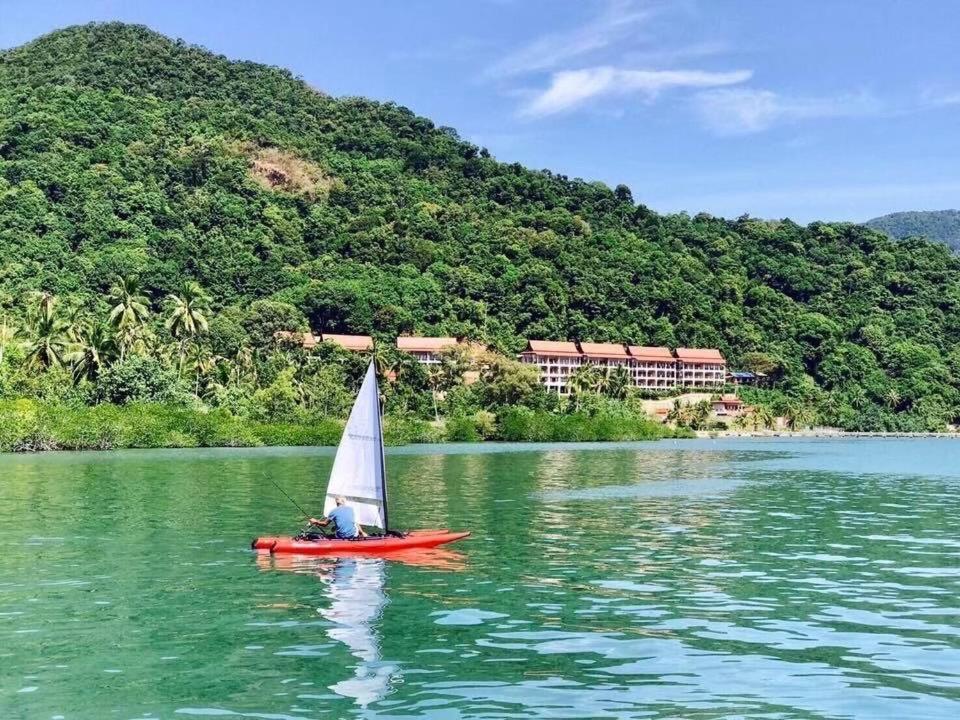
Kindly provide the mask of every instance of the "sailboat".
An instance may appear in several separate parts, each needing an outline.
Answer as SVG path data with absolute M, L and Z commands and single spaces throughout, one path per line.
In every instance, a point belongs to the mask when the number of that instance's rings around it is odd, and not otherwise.
M 387 487 L 381 410 L 375 366 L 372 358 L 339 443 L 326 492 L 324 510 L 325 516 L 334 508 L 336 496 L 342 496 L 354 510 L 358 524 L 382 530 L 383 534 L 347 540 L 322 538 L 310 539 L 299 537 L 257 537 L 252 544 L 252 548 L 277 553 L 291 553 L 317 555 L 355 554 L 380 554 L 410 548 L 434 547 L 467 537 L 470 532 L 455 532 L 448 530 L 416 530 L 402 533 L 391 530 L 388 521 Z

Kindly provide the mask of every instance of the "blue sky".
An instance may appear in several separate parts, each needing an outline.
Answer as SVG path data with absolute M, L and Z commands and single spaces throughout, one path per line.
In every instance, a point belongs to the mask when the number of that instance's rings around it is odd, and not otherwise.
M 94 20 L 136 21 L 226 55 L 287 67 L 317 88 L 335 95 L 361 95 L 400 103 L 486 147 L 499 159 L 632 188 L 635 199 L 661 211 L 704 211 L 726 216 L 790 217 L 802 223 L 816 219 L 861 220 L 896 210 L 960 207 L 960 75 L 960 3 L 955 0 L 579 0 L 484 0 L 439 2 L 426 0 L 256 1 L 0 0 L 0 47 L 13 47 L 57 27 Z

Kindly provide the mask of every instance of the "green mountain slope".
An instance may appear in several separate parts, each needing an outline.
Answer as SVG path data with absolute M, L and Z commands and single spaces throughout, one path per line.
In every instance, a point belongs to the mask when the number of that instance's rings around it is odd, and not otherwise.
M 960 210 L 945 210 L 941 211 L 912 211 L 892 213 L 868 221 L 866 225 L 882 231 L 894 238 L 921 237 L 944 243 L 954 250 L 960 250 Z
M 228 60 L 136 26 L 104 24 L 67 28 L 0 55 L 0 306 L 21 314 L 28 290 L 53 291 L 79 312 L 106 312 L 103 295 L 118 275 L 138 275 L 155 304 L 192 277 L 212 294 L 216 310 L 250 330 L 249 303 L 264 298 L 291 303 L 319 330 L 394 335 L 403 332 L 456 334 L 483 340 L 515 352 L 527 336 L 721 347 L 734 366 L 781 367 L 785 392 L 817 406 L 822 421 L 863 428 L 935 427 L 960 415 L 960 261 L 940 245 L 917 240 L 898 242 L 862 225 L 782 222 L 657 214 L 634 202 L 631 191 L 498 162 L 485 151 L 397 105 L 326 96 L 279 69 Z

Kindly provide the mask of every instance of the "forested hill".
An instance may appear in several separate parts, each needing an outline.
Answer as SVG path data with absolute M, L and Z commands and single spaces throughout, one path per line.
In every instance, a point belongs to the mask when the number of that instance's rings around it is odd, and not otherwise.
M 940 211 L 918 211 L 896 212 L 867 221 L 866 225 L 885 232 L 893 238 L 922 237 L 944 243 L 955 251 L 960 250 L 960 210 L 944 210 Z
M 398 105 L 327 96 L 283 70 L 224 58 L 134 25 L 98 24 L 60 30 L 0 56 L 0 306 L 21 315 L 27 290 L 50 291 L 79 313 L 106 313 L 104 294 L 119 276 L 137 276 L 155 304 L 193 277 L 209 292 L 225 326 L 242 335 L 251 300 L 270 299 L 297 307 L 315 330 L 393 335 L 412 332 L 463 335 L 515 352 L 527 337 L 720 347 L 732 362 L 784 375 L 780 388 L 816 403 L 823 421 L 870 428 L 938 426 L 960 414 L 960 261 L 940 245 L 917 240 L 895 242 L 863 225 L 814 223 L 657 214 L 635 201 L 630 190 L 498 162 L 484 150 Z M 228 344 L 211 330 L 211 342 L 234 347 L 254 340 L 244 335 Z

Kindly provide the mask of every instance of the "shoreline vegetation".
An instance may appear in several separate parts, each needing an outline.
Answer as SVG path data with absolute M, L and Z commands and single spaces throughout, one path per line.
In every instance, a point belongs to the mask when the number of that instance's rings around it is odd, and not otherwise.
M 568 397 L 549 391 L 540 382 L 539 369 L 494 350 L 459 345 L 441 350 L 438 363 L 427 365 L 388 342 L 375 343 L 371 352 L 355 352 L 325 341 L 308 352 L 295 334 L 278 329 L 305 324 L 295 307 L 278 301 L 255 301 L 236 323 L 233 352 L 221 354 L 224 313 L 214 312 L 210 295 L 194 281 L 159 303 L 142 294 L 137 277 L 118 277 L 100 311 L 61 307 L 58 297 L 44 292 L 28 293 L 20 316 L 0 315 L 0 452 L 152 448 L 295 446 L 336 446 L 356 389 L 371 359 L 385 382 L 381 385 L 386 411 L 384 430 L 387 444 L 499 441 L 514 442 L 601 442 L 703 437 L 811 436 L 803 431 L 826 424 L 824 408 L 778 388 L 739 388 L 750 412 L 726 419 L 711 412 L 711 400 L 686 395 L 672 396 L 630 386 L 625 372 L 584 365 L 571 375 Z M 917 428 L 897 427 L 863 431 L 860 427 L 820 429 L 813 436 L 853 430 L 853 436 L 894 436 L 934 433 L 951 428 L 938 421 Z M 650 415 L 650 400 L 674 403 L 662 422 Z
M 345 421 L 334 418 L 315 418 L 307 422 L 257 421 L 221 410 L 153 403 L 138 403 L 123 405 L 68 406 L 22 399 L 0 402 L 0 453 L 171 448 L 297 446 L 337 446 Z M 642 416 L 584 413 L 558 414 L 519 407 L 505 409 L 499 417 L 486 413 L 429 420 L 407 416 L 385 416 L 384 433 L 388 445 L 488 442 L 590 442 L 649 441 L 665 439 L 703 439 L 788 438 L 799 439 L 904 438 L 910 437 L 957 438 L 956 432 L 856 432 L 832 428 L 788 429 L 719 429 L 697 430 L 660 424 Z
M 31 452 L 61 450 L 100 450 L 158 448 L 292 446 L 337 446 L 345 421 L 332 418 L 316 418 L 308 422 L 264 422 L 236 416 L 224 410 L 210 410 L 163 404 L 140 403 L 125 405 L 68 406 L 42 403 L 32 400 L 0 401 L 0 452 Z M 670 428 L 640 416 L 604 414 L 592 416 L 582 412 L 555 414 L 518 407 L 504 410 L 499 418 L 488 412 L 429 421 L 414 417 L 386 415 L 383 434 L 388 445 L 427 443 L 497 441 L 516 442 L 563 442 L 632 441 L 695 437 L 687 428 Z

